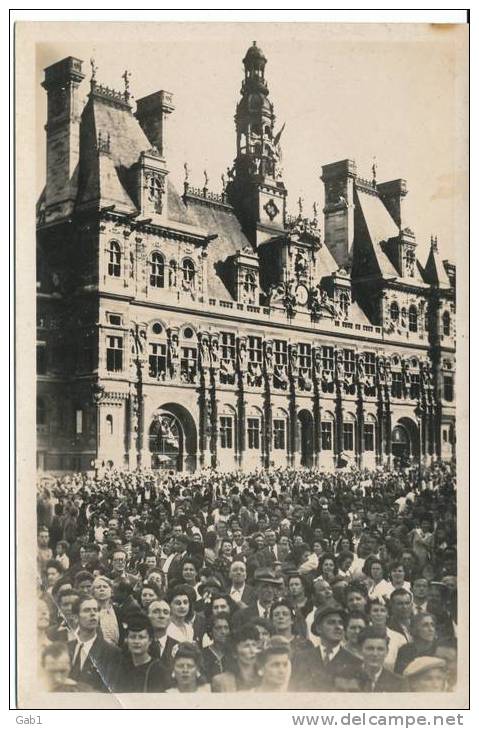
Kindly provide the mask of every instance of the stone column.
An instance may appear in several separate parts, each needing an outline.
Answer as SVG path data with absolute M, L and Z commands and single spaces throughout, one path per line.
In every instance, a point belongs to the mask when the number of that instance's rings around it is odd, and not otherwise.
M 271 389 L 271 376 L 265 372 L 264 377 L 264 383 L 265 387 L 264 394 L 264 468 L 269 469 L 271 462 L 272 436 L 272 412 Z
M 212 369 L 211 374 L 210 403 L 210 409 L 211 421 L 210 425 L 211 435 L 210 440 L 211 464 L 216 469 L 217 463 L 217 450 L 218 428 L 218 409 L 217 404 L 216 381 L 217 372 Z
M 363 464 L 364 440 L 364 405 L 363 400 L 362 387 L 358 385 L 357 413 L 357 440 L 356 449 L 358 466 L 361 468 Z

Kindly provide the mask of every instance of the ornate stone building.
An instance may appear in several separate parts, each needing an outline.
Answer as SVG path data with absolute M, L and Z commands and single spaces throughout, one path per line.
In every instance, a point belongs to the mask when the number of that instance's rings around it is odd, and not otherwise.
M 179 195 L 168 175 L 167 118 L 174 110 L 172 94 L 162 90 L 138 100 L 134 111 L 126 72 L 124 92 L 101 86 L 93 61 L 88 100 L 80 109 L 79 95 L 84 76 L 82 61 L 70 56 L 45 69 L 44 87 L 48 96 L 46 185 L 38 204 L 37 305 L 37 417 L 39 469 L 55 471 L 148 467 L 191 471 L 210 466 L 225 469 L 285 466 L 389 465 L 396 456 L 424 461 L 454 456 L 455 266 L 440 258 L 435 238 L 424 266 L 416 258 L 416 237 L 403 218 L 404 179 L 380 182 L 359 178 L 354 161 L 343 160 L 322 167 L 325 201 L 323 226 L 316 208 L 308 218 L 300 202 L 298 215 L 287 214 L 287 185 L 282 176 L 280 138 L 265 76 L 266 57 L 254 43 L 243 60 L 245 74 L 235 115 L 237 151 L 220 193 L 211 192 L 206 172 L 202 188 L 191 186 L 187 164 L 183 193 Z

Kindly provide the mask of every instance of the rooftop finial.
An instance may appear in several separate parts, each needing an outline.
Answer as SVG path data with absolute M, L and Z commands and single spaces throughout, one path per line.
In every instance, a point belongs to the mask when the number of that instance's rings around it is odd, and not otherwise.
M 204 188 L 205 190 L 209 188 L 208 187 L 209 179 L 208 174 L 206 170 L 204 170 L 204 180 L 205 180 L 204 184 Z
M 122 76 L 124 83 L 125 88 L 124 93 L 124 97 L 126 101 L 128 101 L 130 97 L 130 82 L 131 74 L 132 73 L 127 70 L 125 70 L 123 75 Z
M 313 204 L 312 208 L 313 210 L 313 218 L 316 222 L 318 218 L 318 207 L 316 201 L 314 201 Z
M 376 186 L 377 174 L 377 165 L 376 158 L 374 155 L 373 159 L 372 168 L 372 179 L 374 188 Z
M 301 218 L 303 211 L 303 200 L 301 196 L 300 196 L 298 200 L 299 217 L 300 216 Z
M 222 188 L 223 192 L 227 191 L 226 190 L 227 182 L 226 183 L 226 178 L 224 173 L 223 172 L 221 176 Z
M 187 162 L 184 163 L 185 176 L 184 181 L 187 182 L 188 182 L 189 178 L 189 167 Z
M 98 69 L 98 67 L 95 62 L 94 57 L 90 58 L 91 74 L 90 83 L 92 87 L 95 86 L 96 82 L 96 73 Z
M 438 249 L 437 244 L 437 236 L 431 235 L 431 249 L 436 252 L 437 252 Z

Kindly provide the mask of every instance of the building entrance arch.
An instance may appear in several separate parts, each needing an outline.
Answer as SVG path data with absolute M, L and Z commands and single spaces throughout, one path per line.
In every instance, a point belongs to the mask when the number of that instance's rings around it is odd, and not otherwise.
M 391 432 L 391 448 L 393 457 L 397 459 L 403 464 L 411 460 L 419 460 L 420 453 L 419 430 L 417 424 L 410 418 L 405 417 L 400 419 Z
M 298 412 L 297 421 L 298 421 L 297 434 L 297 449 L 300 454 L 300 465 L 307 467 L 313 467 L 313 443 L 314 423 L 312 415 L 308 410 L 303 409 Z
M 185 407 L 174 403 L 169 403 L 162 406 L 154 413 L 149 430 L 149 448 L 151 455 L 151 465 L 152 469 L 183 471 L 192 471 L 196 470 L 197 444 L 197 432 L 195 423 L 191 414 Z

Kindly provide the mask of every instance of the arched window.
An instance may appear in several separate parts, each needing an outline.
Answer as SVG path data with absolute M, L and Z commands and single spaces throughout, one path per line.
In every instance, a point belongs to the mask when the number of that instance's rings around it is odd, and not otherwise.
M 442 318 L 443 330 L 443 335 L 445 336 L 449 336 L 450 334 L 451 329 L 450 322 L 450 315 L 448 311 L 445 311 Z
M 256 280 L 254 274 L 250 272 L 245 274 L 244 285 L 244 290 L 247 295 L 248 301 L 252 303 L 255 301 L 255 294 L 257 286 L 256 285 Z
M 37 397 L 36 406 L 36 415 L 37 425 L 42 425 L 42 426 L 46 424 L 46 409 L 44 400 L 40 397 Z
M 156 251 L 152 253 L 150 261 L 150 286 L 160 288 L 164 288 L 165 280 L 165 268 L 164 259 L 161 253 Z
M 412 249 L 408 249 L 407 248 L 405 257 L 406 263 L 406 267 L 408 275 L 412 276 L 414 272 L 415 259 L 415 255 L 413 250 Z
M 413 332 L 417 332 L 417 310 L 415 306 L 411 305 L 409 309 L 409 331 Z
M 192 260 L 188 258 L 184 259 L 182 268 L 183 274 L 183 281 L 188 284 L 193 284 L 195 275 L 195 266 Z
M 120 277 L 121 273 L 121 249 L 120 244 L 116 241 L 110 241 L 109 246 L 109 252 L 108 275 L 115 277 Z
M 108 435 L 113 435 L 113 417 L 110 413 L 106 416 L 107 430 Z
M 392 302 L 390 308 L 390 317 L 392 321 L 397 322 L 399 319 L 399 307 L 397 303 L 396 302 Z

